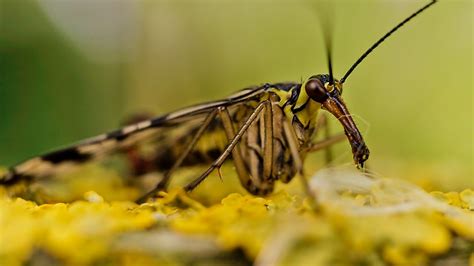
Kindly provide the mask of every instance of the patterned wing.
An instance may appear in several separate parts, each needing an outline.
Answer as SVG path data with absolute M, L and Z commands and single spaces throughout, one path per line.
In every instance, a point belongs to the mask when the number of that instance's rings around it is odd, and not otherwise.
M 182 145 L 185 141 L 200 124 L 207 114 L 219 107 L 226 107 L 233 108 L 252 100 L 256 100 L 269 87 L 263 86 L 244 89 L 225 99 L 192 106 L 148 120 L 142 121 L 99 136 L 84 140 L 74 145 L 47 153 L 24 161 L 10 168 L 6 175 L 0 178 L 0 184 L 8 185 L 16 183 L 21 180 L 31 181 L 41 178 L 68 172 L 80 165 L 93 160 L 100 160 L 115 154 L 121 154 L 138 149 L 151 150 L 150 158 L 154 158 L 158 163 L 152 167 L 157 169 L 166 170 L 173 158 L 173 154 L 179 151 L 178 145 Z M 217 149 L 208 148 L 209 153 L 215 153 Z M 187 161 L 189 165 L 194 159 L 191 153 L 191 157 Z M 135 169 L 137 173 L 142 171 Z

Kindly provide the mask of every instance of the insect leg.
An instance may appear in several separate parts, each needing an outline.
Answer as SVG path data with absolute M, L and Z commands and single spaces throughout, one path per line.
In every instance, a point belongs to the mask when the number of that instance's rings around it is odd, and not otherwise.
M 304 174 L 302 160 L 299 153 L 298 148 L 298 142 L 296 134 L 286 118 L 283 122 L 283 127 L 284 135 L 287 141 L 290 151 L 294 163 L 303 186 L 304 191 L 309 198 L 311 206 L 315 211 L 319 209 L 317 204 L 316 197 L 310 188 L 307 180 Z
M 255 195 L 265 195 L 273 190 L 273 180 L 270 180 L 273 163 L 273 141 L 272 112 L 272 107 L 270 102 L 267 102 L 259 116 L 260 122 L 258 127 L 262 127 L 260 130 L 260 134 L 262 134 L 263 142 L 262 150 L 257 157 L 252 158 L 253 153 L 249 153 L 248 149 L 246 154 L 242 149 L 243 149 L 242 145 L 238 145 L 232 152 L 233 161 L 241 184 L 250 192 Z M 231 118 L 227 110 L 224 110 L 220 113 L 222 122 L 228 138 L 230 142 L 235 135 Z M 253 140 L 258 131 L 252 131 L 254 124 L 247 130 L 247 137 Z M 262 156 L 263 166 L 263 171 L 261 172 L 259 161 L 259 156 Z M 248 157 L 246 161 L 242 160 L 244 152 Z M 246 145 L 250 144 L 247 139 Z
M 259 180 L 255 180 L 255 177 L 249 175 L 246 169 L 244 159 L 243 161 L 242 151 L 238 144 L 232 151 L 233 162 L 236 168 L 237 173 L 242 186 L 246 187 L 250 183 L 260 182 Z M 223 108 L 219 113 L 222 123 L 225 132 L 229 142 L 236 136 L 230 115 L 227 109 Z
M 148 198 L 152 196 L 158 192 L 166 189 L 169 183 L 172 173 L 178 168 L 193 149 L 198 141 L 214 119 L 218 112 L 217 108 L 207 116 L 189 144 L 184 151 L 180 155 L 172 166 L 163 176 L 162 180 L 157 184 L 155 188 L 147 193 L 141 197 L 135 202 L 140 203 L 145 202 Z
M 331 136 L 331 130 L 329 125 L 329 121 L 328 117 L 326 113 L 322 113 L 319 121 L 317 121 L 321 123 L 320 126 L 321 129 L 325 131 L 323 132 L 325 140 Z M 326 164 L 329 164 L 333 159 L 333 154 L 331 149 L 331 145 L 330 145 L 325 148 L 325 158 Z
M 239 142 L 246 131 L 250 126 L 254 120 L 258 117 L 260 113 L 263 109 L 269 102 L 265 101 L 258 104 L 258 105 L 237 133 L 232 139 L 224 151 L 211 165 L 211 166 L 198 177 L 183 188 L 187 191 L 192 191 L 196 187 L 215 169 L 220 167 L 232 152 Z
M 274 118 L 275 120 L 274 112 L 274 108 L 280 108 L 277 100 L 273 99 L 271 94 L 270 99 L 262 112 L 260 124 L 260 138 L 262 143 L 261 152 L 261 163 L 256 163 L 257 161 L 251 162 L 248 166 L 251 172 L 259 173 L 258 176 L 259 183 L 253 183 L 251 187 L 246 189 L 254 195 L 259 195 L 263 196 L 272 192 L 274 188 L 274 180 L 272 176 L 273 169 L 275 161 L 274 160 Z
M 307 152 L 313 152 L 321 150 L 333 145 L 346 139 L 346 137 L 344 133 L 340 133 L 333 136 L 328 137 L 318 142 L 314 143 L 303 151 Z
M 272 173 L 273 163 L 273 135 L 274 137 L 273 130 L 273 112 L 272 107 L 273 103 L 268 102 L 268 104 L 264 111 L 263 117 L 264 121 L 263 126 L 264 124 L 264 131 L 263 162 L 263 177 L 266 179 L 270 179 Z

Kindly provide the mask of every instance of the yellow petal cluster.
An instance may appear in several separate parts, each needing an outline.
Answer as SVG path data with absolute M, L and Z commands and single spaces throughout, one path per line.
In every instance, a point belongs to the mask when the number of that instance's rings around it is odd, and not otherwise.
M 115 201 L 106 189 L 104 195 L 91 191 L 82 194 L 82 199 L 67 203 L 39 204 L 19 198 L 12 198 L 7 190 L 0 188 L 0 265 L 20 265 L 28 263 L 71 265 L 168 265 L 252 263 L 257 266 L 276 265 L 425 265 L 456 260 L 466 264 L 473 260 L 474 240 L 474 191 L 469 189 L 459 192 L 437 192 L 427 193 L 415 186 L 398 180 L 372 179 L 354 174 L 331 171 L 327 177 L 314 177 L 317 193 L 321 208 L 320 212 L 312 211 L 306 199 L 282 188 L 265 198 L 238 193 L 230 193 L 218 202 L 208 201 L 204 204 L 193 196 L 185 193 L 182 189 L 171 189 L 168 193 L 160 192 L 157 198 L 140 205 L 127 200 Z M 137 191 L 124 185 L 119 191 Z
M 37 205 L 32 202 L 18 199 L 1 198 L 0 203 L 0 265 L 18 265 L 28 260 L 34 253 L 43 252 L 54 258 L 72 265 L 85 265 L 100 259 L 106 254 L 111 241 L 121 233 L 133 230 L 144 230 L 156 223 L 151 211 L 144 210 L 136 211 L 136 205 L 130 202 L 116 202 L 108 203 L 100 200 L 92 202 L 78 201 L 68 204 L 61 203 Z

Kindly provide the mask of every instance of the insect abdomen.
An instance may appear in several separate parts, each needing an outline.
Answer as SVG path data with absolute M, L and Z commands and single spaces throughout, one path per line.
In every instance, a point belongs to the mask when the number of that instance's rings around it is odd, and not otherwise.
M 199 127 L 199 124 L 181 132 L 169 132 L 157 143 L 152 144 L 146 143 L 140 146 L 135 146 L 131 147 L 125 151 L 134 175 L 141 175 L 150 172 L 165 172 L 171 169 L 183 152 L 191 142 Z M 220 128 L 220 122 L 216 119 L 205 133 L 201 137 L 194 148 L 184 159 L 180 166 L 187 167 L 185 166 L 205 165 L 210 163 L 216 159 L 223 151 L 227 143 L 226 137 L 224 133 Z

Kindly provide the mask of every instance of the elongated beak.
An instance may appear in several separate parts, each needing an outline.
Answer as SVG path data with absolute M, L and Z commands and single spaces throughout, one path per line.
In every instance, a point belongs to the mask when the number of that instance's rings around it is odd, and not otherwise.
M 361 134 L 351 116 L 345 104 L 340 96 L 330 96 L 322 105 L 323 109 L 327 110 L 337 118 L 340 122 L 344 128 L 345 132 L 352 149 L 353 157 L 354 161 L 358 167 L 363 168 L 365 162 L 368 158 L 370 153 L 368 148 L 365 143 Z

